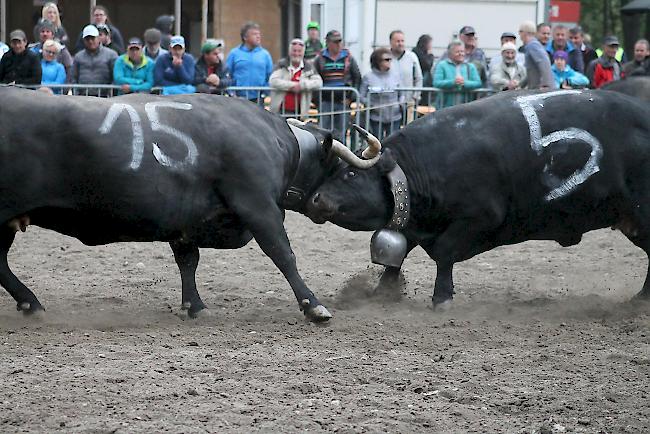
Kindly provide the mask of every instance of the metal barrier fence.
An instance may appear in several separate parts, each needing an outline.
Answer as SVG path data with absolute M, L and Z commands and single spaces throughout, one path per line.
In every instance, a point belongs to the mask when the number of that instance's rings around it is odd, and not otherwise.
M 225 95 L 244 98 L 284 117 L 295 117 L 303 120 L 312 119 L 318 122 L 321 127 L 332 131 L 335 138 L 355 150 L 359 142 L 358 134 L 351 126 L 353 122 L 359 124 L 381 139 L 391 134 L 417 118 L 424 116 L 441 108 L 472 101 L 495 93 L 490 89 L 478 89 L 469 91 L 445 90 L 437 88 L 413 87 L 380 92 L 372 91 L 362 95 L 357 89 L 350 87 L 323 87 L 308 93 L 294 93 L 278 92 L 270 87 L 228 87 L 221 92 Z M 23 86 L 30 88 L 48 88 L 55 94 L 61 94 L 110 97 L 122 94 L 120 85 L 90 85 L 70 84 L 54 85 L 50 84 Z M 155 86 L 150 93 L 161 94 L 161 88 Z

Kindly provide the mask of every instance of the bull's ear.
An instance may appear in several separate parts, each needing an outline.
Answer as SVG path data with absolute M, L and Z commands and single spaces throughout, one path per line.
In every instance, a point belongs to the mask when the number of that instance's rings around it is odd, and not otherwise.
M 397 164 L 395 160 L 392 155 L 391 149 L 384 149 L 378 162 L 377 161 L 377 166 L 382 174 L 388 173 L 394 169 Z

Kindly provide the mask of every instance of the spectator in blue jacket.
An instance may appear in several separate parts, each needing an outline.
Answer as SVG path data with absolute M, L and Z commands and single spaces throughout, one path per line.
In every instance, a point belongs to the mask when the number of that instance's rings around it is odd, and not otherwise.
M 66 81 L 66 72 L 64 66 L 56 60 L 58 54 L 60 50 L 60 46 L 58 42 L 50 39 L 45 41 L 42 46 L 42 54 L 41 65 L 42 73 L 41 84 L 48 85 L 64 84 Z M 53 93 L 61 93 L 60 88 Z
M 560 50 L 556 50 L 553 56 L 554 63 L 551 68 L 552 70 L 557 88 L 564 89 L 569 89 L 586 87 L 589 83 L 589 79 L 584 75 L 576 71 L 568 64 L 569 59 L 569 55 L 567 52 Z
M 143 43 L 138 37 L 129 38 L 126 54 L 119 56 L 115 63 L 113 72 L 114 84 L 120 85 L 123 93 L 142 92 L 149 92 L 153 86 L 154 80 L 153 74 L 154 66 L 154 62 L 143 53 Z
M 273 63 L 270 53 L 265 49 L 261 47 L 261 32 L 258 24 L 253 22 L 247 22 L 242 28 L 240 34 L 242 40 L 242 44 L 231 51 L 227 57 L 226 66 L 230 72 L 232 77 L 234 86 L 248 86 L 265 87 L 269 85 L 268 81 L 273 69 Z M 243 96 L 252 101 L 261 102 L 261 96 L 259 91 L 239 91 L 236 95 Z
M 191 55 L 185 52 L 185 41 L 182 35 L 172 36 L 170 43 L 170 52 L 160 55 L 156 61 L 154 71 L 154 82 L 156 86 L 162 86 L 164 95 L 194 93 L 197 89 L 193 86 L 195 67 L 195 60 Z
M 444 90 L 443 101 L 442 107 L 447 107 L 468 101 L 467 90 L 480 88 L 482 84 L 477 68 L 471 63 L 465 62 L 465 54 L 463 42 L 457 40 L 450 43 L 448 47 L 448 58 L 442 60 L 436 65 L 434 75 L 433 86 Z

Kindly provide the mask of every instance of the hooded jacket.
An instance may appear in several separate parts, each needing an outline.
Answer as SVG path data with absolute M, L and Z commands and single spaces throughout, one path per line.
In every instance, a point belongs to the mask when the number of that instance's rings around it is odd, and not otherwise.
M 137 92 L 150 91 L 154 83 L 154 62 L 148 57 L 142 54 L 142 62 L 138 65 L 134 65 L 127 55 L 129 54 L 125 54 L 117 58 L 115 63 L 113 72 L 114 80 L 114 84 L 119 85 L 128 84 L 133 92 Z

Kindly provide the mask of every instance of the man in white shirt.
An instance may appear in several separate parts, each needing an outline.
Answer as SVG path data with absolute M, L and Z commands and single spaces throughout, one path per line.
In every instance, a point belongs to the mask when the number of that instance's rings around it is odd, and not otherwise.
M 391 69 L 395 69 L 399 73 L 400 79 L 400 86 L 405 88 L 422 87 L 423 77 L 419 61 L 416 54 L 411 51 L 405 51 L 405 38 L 404 33 L 400 30 L 395 30 L 390 33 L 390 48 L 394 60 Z M 420 92 L 416 91 L 406 91 L 401 95 L 406 102 L 406 123 L 413 121 L 414 109 L 416 102 L 420 97 Z

